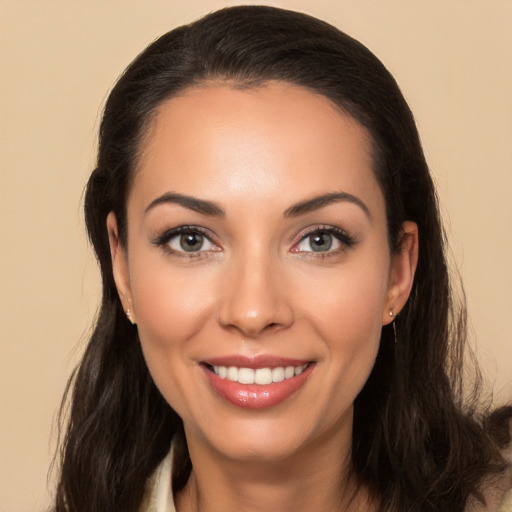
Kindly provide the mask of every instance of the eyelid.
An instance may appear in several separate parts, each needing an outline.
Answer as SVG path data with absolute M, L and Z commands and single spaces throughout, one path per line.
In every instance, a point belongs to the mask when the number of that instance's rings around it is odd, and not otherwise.
M 207 229 L 199 226 L 191 225 L 182 225 L 167 230 L 153 239 L 152 243 L 157 246 L 161 247 L 165 250 L 173 254 L 186 257 L 196 257 L 211 252 L 217 252 L 223 250 L 214 242 L 211 232 Z M 171 248 L 169 243 L 172 239 L 187 233 L 198 233 L 211 243 L 215 250 L 210 249 L 186 252 L 188 251 Z
M 335 226 L 327 225 L 317 225 L 306 229 L 296 238 L 291 249 L 291 252 L 298 253 L 314 253 L 319 256 L 339 253 L 351 247 L 357 243 L 357 239 L 345 230 Z M 318 233 L 324 233 L 332 236 L 341 244 L 342 248 L 331 249 L 327 251 L 319 251 L 315 253 L 315 251 L 308 251 L 298 250 L 297 247 L 305 240 L 312 235 L 317 234 Z

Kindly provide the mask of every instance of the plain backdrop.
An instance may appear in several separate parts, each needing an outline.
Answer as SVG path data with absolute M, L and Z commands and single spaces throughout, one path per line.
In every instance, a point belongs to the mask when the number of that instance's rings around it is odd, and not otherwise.
M 68 377 L 83 348 L 97 309 L 99 282 L 94 260 L 86 241 L 81 213 L 83 188 L 94 163 L 96 134 L 102 105 L 114 81 L 131 59 L 157 36 L 214 9 L 239 2 L 208 0 L 90 0 L 83 2 L 64 0 L 0 0 L 0 295 L 0 397 L 0 512 L 41 511 L 49 504 L 47 474 L 55 444 L 55 415 Z M 438 186 L 454 260 L 464 278 L 471 321 L 472 338 L 498 402 L 512 398 L 512 350 L 511 337 L 512 275 L 512 2 L 508 0 L 338 0 L 282 0 L 267 4 L 305 11 L 332 23 L 363 42 L 380 57 L 397 79 L 416 117 L 428 160 Z

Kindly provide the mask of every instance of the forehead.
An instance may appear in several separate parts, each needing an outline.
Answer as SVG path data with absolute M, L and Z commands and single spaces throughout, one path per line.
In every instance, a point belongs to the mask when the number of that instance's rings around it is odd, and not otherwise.
M 270 203 L 277 191 L 280 198 L 294 203 L 299 195 L 304 196 L 336 191 L 381 194 L 372 170 L 371 139 L 364 127 L 325 97 L 297 86 L 283 83 L 269 83 L 251 89 L 238 89 L 225 83 L 194 87 L 166 101 L 159 107 L 142 143 L 133 189 L 143 191 L 145 196 L 157 195 L 169 190 L 184 194 L 199 195 L 206 199 L 250 198 Z

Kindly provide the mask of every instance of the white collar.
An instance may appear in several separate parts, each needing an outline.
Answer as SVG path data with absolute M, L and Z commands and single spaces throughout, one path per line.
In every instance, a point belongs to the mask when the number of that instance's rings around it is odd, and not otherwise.
M 150 477 L 148 493 L 139 512 L 176 512 L 173 499 L 171 482 L 172 478 L 172 467 L 173 451 L 172 446 L 169 452 L 165 457 Z

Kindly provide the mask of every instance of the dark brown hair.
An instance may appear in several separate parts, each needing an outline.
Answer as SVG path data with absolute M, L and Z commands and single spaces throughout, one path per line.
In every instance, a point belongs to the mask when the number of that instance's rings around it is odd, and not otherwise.
M 106 217 L 112 210 L 117 217 L 122 245 L 126 243 L 126 200 L 135 168 L 140 143 L 156 109 L 164 100 L 188 88 L 211 80 L 224 81 L 236 87 L 255 87 L 271 79 L 301 86 L 324 96 L 367 128 L 373 143 L 373 169 L 385 195 L 390 248 L 399 251 L 400 228 L 405 219 L 418 223 L 420 240 L 419 262 L 410 299 L 395 322 L 400 343 L 394 344 L 390 327 L 383 328 L 380 350 L 373 372 L 355 403 L 352 470 L 359 483 L 368 487 L 381 503 L 380 511 L 462 511 L 470 495 L 477 495 L 483 477 L 504 469 L 497 447 L 477 418 L 473 401 L 465 402 L 462 395 L 462 365 L 466 335 L 464 309 L 454 306 L 445 255 L 445 241 L 439 217 L 436 194 L 422 150 L 413 117 L 393 77 L 366 47 L 328 24 L 304 14 L 263 6 L 226 8 L 163 35 L 138 56 L 121 77 L 108 97 L 100 129 L 97 166 L 90 178 L 85 197 L 85 213 L 88 232 L 102 270 L 103 296 L 97 322 L 82 360 L 69 384 L 71 410 L 62 448 L 61 474 L 56 501 L 57 512 L 136 512 L 144 493 L 147 479 L 173 443 L 177 447 L 174 472 L 175 491 L 185 486 L 191 467 L 180 419 L 157 391 L 144 361 L 135 328 L 127 322 L 114 285 L 106 226 Z

